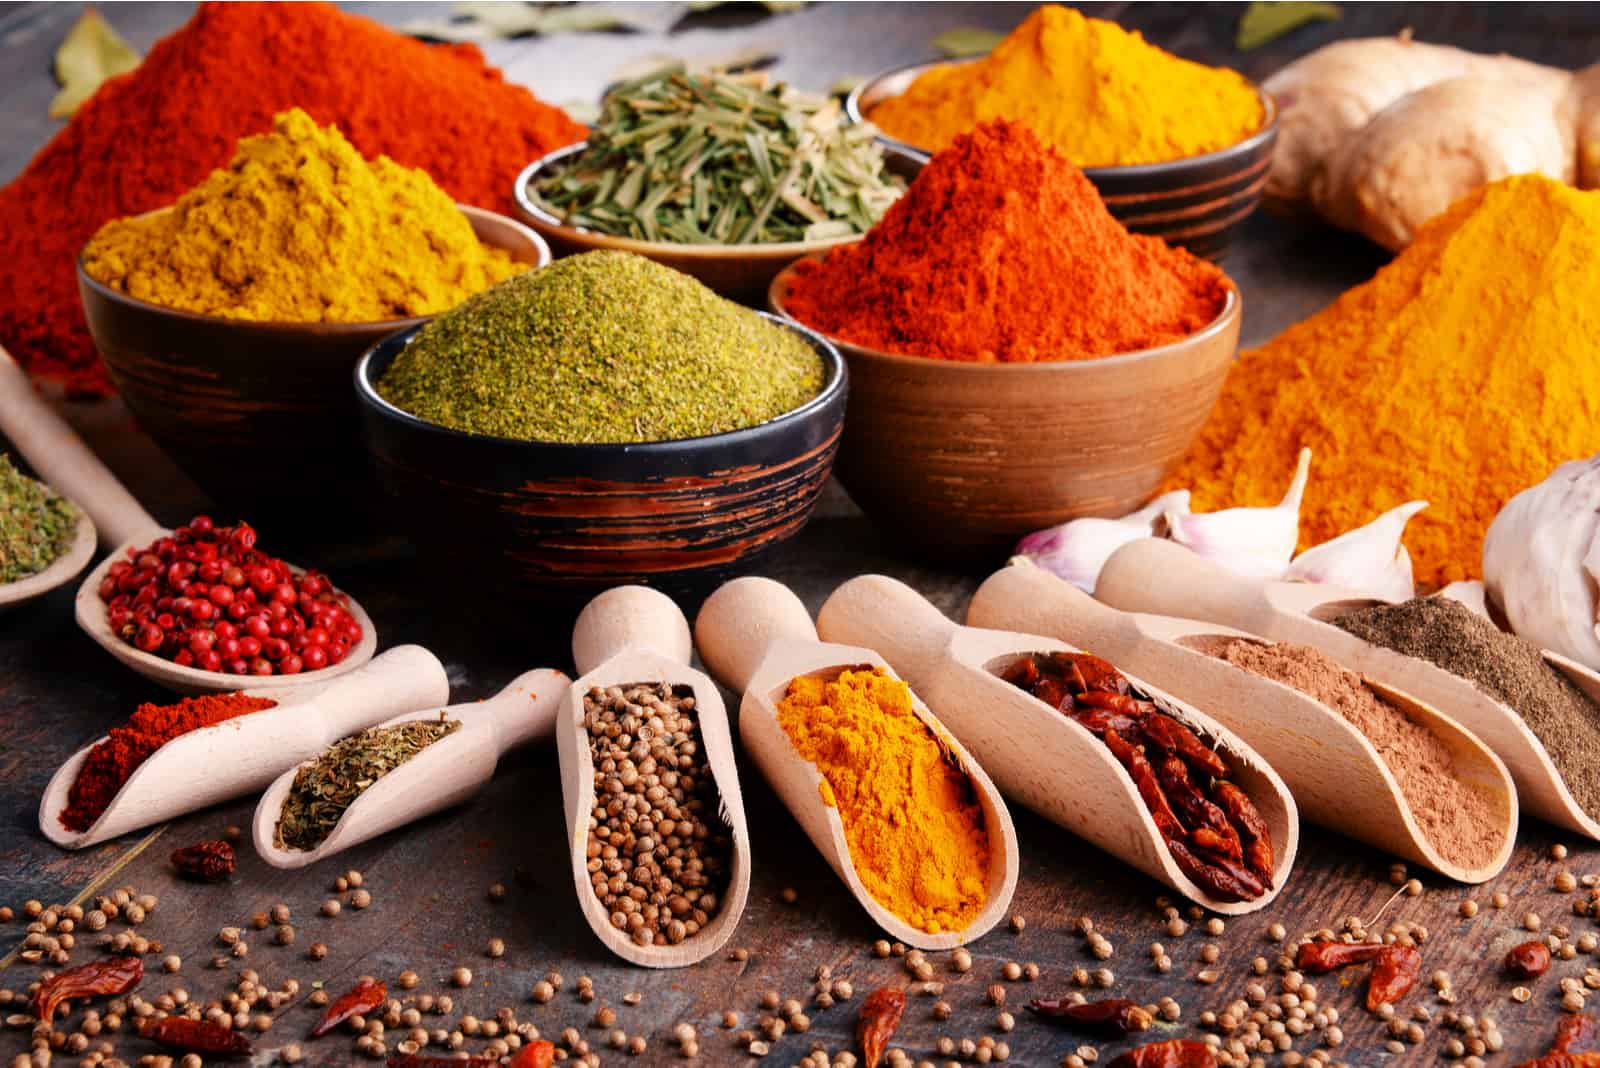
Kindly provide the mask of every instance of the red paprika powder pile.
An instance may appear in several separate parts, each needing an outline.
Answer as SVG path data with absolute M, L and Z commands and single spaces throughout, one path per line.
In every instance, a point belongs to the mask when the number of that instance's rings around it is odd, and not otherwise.
M 786 303 L 788 311 L 805 324 L 858 345 L 887 352 L 964 361 L 1037 362 L 1101 357 L 1178 341 L 1208 325 L 1220 314 L 1231 284 L 1216 266 L 1155 237 L 1130 234 L 1110 213 L 1082 171 L 1020 123 L 998 120 L 981 125 L 933 157 L 906 192 L 862 241 L 833 250 L 823 261 L 806 261 L 797 269 Z
M 527 162 L 584 136 L 584 128 L 486 64 L 476 45 L 427 46 L 327 4 L 205 3 L 185 26 L 156 45 L 139 68 L 104 85 L 0 195 L 0 341 L 33 375 L 64 380 L 75 393 L 103 393 L 110 388 L 84 324 L 75 282 L 74 263 L 85 242 L 104 222 L 166 205 L 227 162 L 239 138 L 268 131 L 275 113 L 298 106 L 323 125 L 334 124 L 368 158 L 384 153 L 402 164 L 421 168 L 460 202 L 510 212 L 512 180 Z
M 147 703 L 139 706 L 125 725 L 113 728 L 105 739 L 91 748 L 69 792 L 68 802 L 59 819 L 72 832 L 85 832 L 100 816 L 136 768 L 168 741 L 194 730 L 277 705 L 274 700 L 235 693 L 187 698 L 173 705 L 160 706 Z

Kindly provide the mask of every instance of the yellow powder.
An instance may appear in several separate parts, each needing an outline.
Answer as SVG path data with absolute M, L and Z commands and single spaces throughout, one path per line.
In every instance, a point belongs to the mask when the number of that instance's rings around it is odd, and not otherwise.
M 200 314 L 259 321 L 316 322 L 370 322 L 438 313 L 524 268 L 504 251 L 484 246 L 453 202 L 423 171 L 400 166 L 385 156 L 367 162 L 335 127 L 322 128 L 296 108 L 275 117 L 273 132 L 240 140 L 229 168 L 217 170 L 167 211 L 109 222 L 94 236 L 84 254 L 84 267 L 94 279 L 144 301 Z
M 823 801 L 838 809 L 856 874 L 876 902 L 911 926 L 932 933 L 963 930 L 986 905 L 990 850 L 984 815 L 968 776 L 947 757 L 938 740 L 914 714 L 908 685 L 877 670 L 844 671 L 833 683 L 809 676 L 795 677 L 778 707 L 780 723 L 799 753 L 819 769 Z
M 1423 227 L 1410 247 L 1369 281 L 1241 359 L 1230 373 L 1215 412 L 1169 483 L 1192 488 L 1197 510 L 1277 503 L 1303 445 L 1313 450 L 1312 474 L 1302 510 L 1301 546 L 1323 542 L 1413 498 L 1432 502 L 1408 527 L 1405 538 L 1419 584 L 1434 586 L 1479 574 L 1484 532 L 1506 501 L 1563 462 L 1600 452 L 1600 254 L 1600 192 L 1583 192 L 1532 174 L 1480 187 Z
M 868 117 L 890 136 L 933 152 L 985 121 L 1001 117 L 1024 123 L 1081 167 L 1144 164 L 1198 155 L 1232 146 L 1260 130 L 1265 113 L 1256 89 L 1239 73 L 1184 60 L 1146 42 L 1140 34 L 1060 6 L 1047 4 L 1033 13 L 985 58 L 971 63 L 942 65 L 923 74 L 905 92 L 876 106 Z

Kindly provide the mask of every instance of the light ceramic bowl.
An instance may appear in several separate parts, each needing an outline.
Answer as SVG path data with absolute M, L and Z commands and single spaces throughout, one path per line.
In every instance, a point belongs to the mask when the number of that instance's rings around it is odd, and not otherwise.
M 432 316 L 358 324 L 266 323 L 194 314 L 138 300 L 96 281 L 85 272 L 80 255 L 77 278 L 89 328 L 113 382 L 139 424 L 210 497 L 250 518 L 301 511 L 310 500 L 346 513 L 359 508 L 372 481 L 357 439 L 355 410 L 348 383 L 354 364 L 373 343 L 399 330 L 425 322 Z M 461 208 L 482 243 L 508 251 L 518 261 L 539 267 L 549 262 L 551 252 L 539 236 L 512 219 L 463 204 Z
M 757 305 L 763 299 L 775 275 L 796 260 L 860 239 L 861 234 L 815 241 L 743 245 L 688 245 L 679 243 L 647 241 L 604 234 L 565 223 L 537 202 L 529 187 L 547 169 L 559 165 L 588 146 L 585 141 L 556 150 L 529 165 L 516 178 L 513 195 L 522 219 L 545 239 L 558 256 L 601 250 L 625 251 L 640 255 L 691 276 L 727 298 Z M 885 169 L 910 183 L 925 161 L 925 155 L 885 146 Z
M 1260 203 L 1277 135 L 1277 109 L 1270 95 L 1258 89 L 1265 115 L 1262 127 L 1242 142 L 1214 152 L 1165 162 L 1123 166 L 1086 167 L 1083 172 L 1097 188 L 1112 214 L 1132 232 L 1157 236 L 1209 259 L 1220 258 L 1245 220 Z M 916 64 L 891 70 L 857 87 L 848 97 L 845 110 L 853 121 L 870 121 L 871 110 L 887 99 L 905 92 L 920 75 L 936 67 L 977 59 Z M 926 160 L 930 154 L 927 150 L 898 140 L 880 131 L 880 137 L 887 146 Z
M 1147 501 L 1196 436 L 1215 403 L 1238 347 L 1241 299 L 1232 288 L 1222 312 L 1208 327 L 1171 345 L 1097 359 L 1017 364 L 968 362 L 882 353 L 830 337 L 849 365 L 852 396 L 835 473 L 858 506 L 885 532 L 890 549 L 932 561 L 973 566 L 998 564 L 1022 535 L 1080 516 L 1126 515 Z M 768 298 L 773 309 L 791 320 L 785 304 L 792 268 L 775 279 Z
M 848 378 L 844 362 L 832 345 L 814 332 L 774 319 L 802 336 L 824 360 L 825 380 L 819 396 L 780 417 L 746 429 L 682 440 L 635 444 L 566 444 L 523 441 L 468 433 L 429 423 L 386 401 L 374 385 L 418 330 L 411 328 L 376 344 L 358 364 L 354 377 L 365 444 L 390 500 L 394 526 L 471 588 L 517 592 L 570 607 L 613 585 L 650 585 L 686 599 L 701 596 L 721 580 L 747 570 L 805 526 L 832 466 L 844 417 Z

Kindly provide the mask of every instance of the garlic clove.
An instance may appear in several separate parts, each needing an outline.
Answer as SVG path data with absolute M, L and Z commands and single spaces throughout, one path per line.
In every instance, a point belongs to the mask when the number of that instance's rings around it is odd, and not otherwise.
M 1157 527 L 1168 513 L 1183 515 L 1188 513 L 1190 490 L 1178 490 L 1159 496 L 1144 508 L 1120 519 L 1089 517 L 1077 519 L 1027 535 L 1016 547 L 1017 556 L 1045 569 L 1092 594 L 1100 572 L 1108 558 L 1123 544 L 1159 533 Z
M 1244 576 L 1263 579 L 1281 579 L 1289 567 L 1298 541 L 1300 507 L 1308 477 L 1311 454 L 1309 449 L 1301 449 L 1293 480 L 1281 502 L 1270 508 L 1236 508 L 1207 513 L 1181 514 L 1171 510 L 1165 514 L 1170 537 L 1198 554 Z
M 1455 600 L 1483 617 L 1493 621 L 1488 604 L 1485 584 L 1479 580 L 1469 580 L 1452 582 L 1439 590 L 1432 596 Z
M 1394 602 L 1409 600 L 1416 594 L 1410 557 L 1402 542 L 1403 533 L 1410 519 L 1429 505 L 1427 501 L 1411 501 L 1388 511 L 1370 523 L 1347 532 L 1308 550 L 1294 559 L 1286 576 L 1291 581 L 1329 584 L 1363 592 L 1374 598 Z

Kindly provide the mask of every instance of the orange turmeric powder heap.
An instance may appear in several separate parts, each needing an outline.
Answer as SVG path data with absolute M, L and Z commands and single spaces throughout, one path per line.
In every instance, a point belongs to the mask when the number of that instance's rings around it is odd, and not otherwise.
M 795 677 L 778 707 L 780 724 L 799 753 L 819 768 L 823 801 L 838 810 L 854 869 L 865 888 L 880 905 L 913 927 L 931 933 L 963 930 L 986 905 L 990 850 L 984 815 L 970 779 L 949 757 L 937 738 L 913 711 L 910 690 L 904 682 L 875 669 L 843 671 L 834 682 L 810 676 Z
M 1539 175 L 1511 178 L 1480 188 L 1425 225 L 1407 249 L 1373 278 L 1238 362 L 1202 435 L 1169 481 L 1193 489 L 1196 510 L 1275 503 L 1303 446 L 1313 450 L 1315 471 L 1301 511 L 1301 546 L 1319 544 L 1411 499 L 1430 501 L 1405 535 L 1419 585 L 1435 586 L 1479 574 L 1484 533 L 1504 503 L 1562 462 L 1600 452 L 1600 377 L 1595 368 L 1595 337 L 1600 321 L 1592 297 L 1600 287 L 1600 192 L 1581 192 Z

